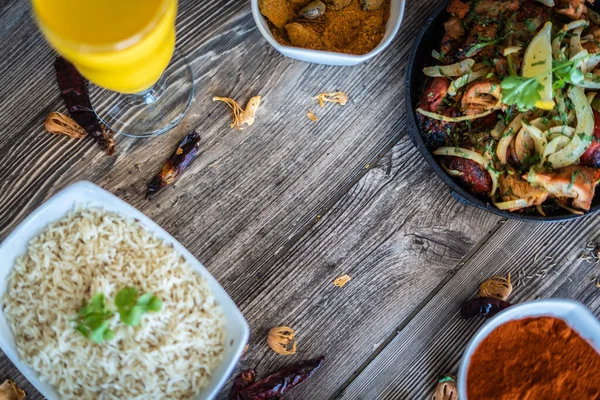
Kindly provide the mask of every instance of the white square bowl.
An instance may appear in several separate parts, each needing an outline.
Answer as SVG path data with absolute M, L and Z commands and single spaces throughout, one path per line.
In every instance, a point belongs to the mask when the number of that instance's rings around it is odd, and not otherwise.
M 308 49 L 282 45 L 273 36 L 265 19 L 261 13 L 258 4 L 258 0 L 251 0 L 252 13 L 256 24 L 260 32 L 270 45 L 286 57 L 319 64 L 346 66 L 356 65 L 372 58 L 384 50 L 391 42 L 400 28 L 403 17 L 405 5 L 405 0 L 391 0 L 390 14 L 383 39 L 372 51 L 363 55 L 355 55 L 333 52 Z
M 461 361 L 458 374 L 458 397 L 462 400 L 467 400 L 467 376 L 470 359 L 479 345 L 493 330 L 510 321 L 527 318 L 547 316 L 559 318 L 566 322 L 568 326 L 574 330 L 593 347 L 600 354 L 600 322 L 583 304 L 570 300 L 552 299 L 527 302 L 512 306 L 493 317 L 480 328 L 468 344 Z
M 208 386 L 195 397 L 196 400 L 213 399 L 230 375 L 241 355 L 249 337 L 249 329 L 246 321 L 234 302 L 211 274 L 189 251 L 158 225 L 135 208 L 103 189 L 89 182 L 82 181 L 71 185 L 49 199 L 24 220 L 0 245 L 0 297 L 4 295 L 7 288 L 7 278 L 14 265 L 16 258 L 25 254 L 29 241 L 42 232 L 48 224 L 62 218 L 78 204 L 101 207 L 107 210 L 137 219 L 145 228 L 173 246 L 186 260 L 192 268 L 206 280 L 217 301 L 222 307 L 226 321 L 225 353 L 222 361 L 215 371 Z M 13 335 L 7 323 L 4 313 L 0 313 L 0 348 L 12 362 L 43 396 L 50 400 L 58 400 L 59 396 L 52 386 L 40 380 L 36 372 L 22 362 L 18 355 Z

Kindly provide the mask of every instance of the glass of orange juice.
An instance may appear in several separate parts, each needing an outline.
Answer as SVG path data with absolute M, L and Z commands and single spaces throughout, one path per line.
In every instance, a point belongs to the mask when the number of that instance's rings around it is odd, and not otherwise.
M 64 57 L 74 64 L 81 74 L 91 82 L 90 97 L 94 110 L 102 122 L 113 131 L 132 136 L 141 137 L 154 136 L 167 131 L 179 123 L 189 108 L 193 95 L 193 78 L 191 69 L 184 56 L 175 49 L 175 21 L 177 10 L 177 0 L 32 0 L 34 14 L 41 30 L 51 45 Z

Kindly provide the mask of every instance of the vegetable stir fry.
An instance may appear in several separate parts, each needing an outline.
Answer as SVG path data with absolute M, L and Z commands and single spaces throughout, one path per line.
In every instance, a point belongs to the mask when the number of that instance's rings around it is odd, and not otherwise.
M 585 4 L 585 0 L 485 0 L 462 1 L 451 0 L 447 8 L 450 16 L 445 23 L 445 34 L 439 46 L 432 53 L 432 65 L 424 68 L 423 73 L 429 77 L 416 110 L 419 123 L 426 142 L 448 174 L 458 180 L 475 194 L 487 198 L 498 208 L 504 210 L 545 214 L 545 210 L 560 207 L 579 214 L 590 209 L 600 174 L 600 91 L 600 16 Z

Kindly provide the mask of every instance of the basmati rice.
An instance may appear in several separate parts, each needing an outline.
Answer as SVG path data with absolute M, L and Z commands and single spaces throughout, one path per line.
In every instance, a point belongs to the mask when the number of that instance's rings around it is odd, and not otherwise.
M 29 243 L 27 254 L 18 259 L 9 277 L 7 291 L 3 299 L 4 314 L 15 337 L 18 353 L 21 359 L 28 364 L 65 399 L 190 399 L 209 383 L 211 375 L 224 356 L 225 322 L 221 307 L 217 304 L 205 280 L 193 270 L 176 250 L 149 232 L 135 220 L 95 208 L 78 208 L 62 219 L 50 225 Z M 139 293 L 153 293 L 164 301 L 161 312 L 144 314 L 141 324 L 136 327 L 127 327 L 114 316 L 110 326 L 116 334 L 112 340 L 96 344 L 76 331 L 72 322 L 84 299 L 88 300 L 95 294 L 103 292 L 111 309 L 116 293 L 125 286 L 135 286 Z

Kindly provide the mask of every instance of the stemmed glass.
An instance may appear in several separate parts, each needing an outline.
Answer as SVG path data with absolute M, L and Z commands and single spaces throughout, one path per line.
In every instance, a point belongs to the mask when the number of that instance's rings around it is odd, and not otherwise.
M 175 49 L 175 19 L 177 11 L 177 0 L 31 0 L 38 25 L 48 41 L 61 55 L 74 64 L 81 74 L 91 82 L 89 94 L 92 105 L 101 122 L 114 131 L 127 136 L 150 137 L 166 132 L 180 122 L 189 108 L 193 95 L 193 78 L 191 69 L 185 57 Z

